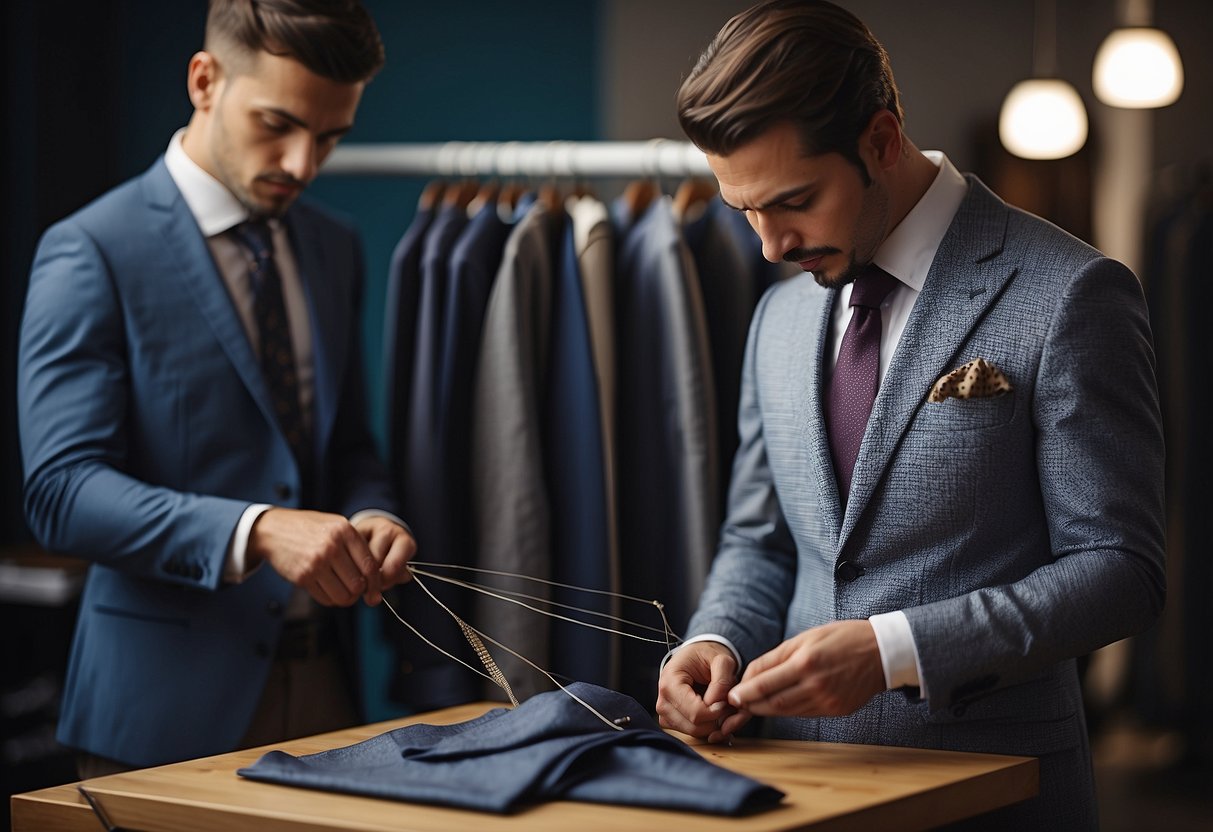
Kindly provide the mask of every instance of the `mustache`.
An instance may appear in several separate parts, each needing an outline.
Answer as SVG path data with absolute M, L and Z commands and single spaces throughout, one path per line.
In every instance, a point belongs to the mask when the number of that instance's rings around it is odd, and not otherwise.
M 264 173 L 255 177 L 261 181 L 270 182 L 276 184 L 285 185 L 301 189 L 305 187 L 306 183 L 286 173 Z
M 829 247 L 820 247 L 816 248 L 798 248 L 788 251 L 782 258 L 785 262 L 798 263 L 824 256 L 839 253 L 840 249 Z

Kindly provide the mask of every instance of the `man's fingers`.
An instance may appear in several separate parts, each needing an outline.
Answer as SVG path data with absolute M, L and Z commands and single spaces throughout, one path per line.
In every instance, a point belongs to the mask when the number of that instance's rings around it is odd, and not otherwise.
M 766 713 L 765 708 L 771 698 L 787 692 L 800 681 L 801 671 L 791 662 L 783 662 L 755 674 L 747 671 L 745 679 L 731 689 L 728 698 L 731 705 L 758 713 Z
M 720 725 L 720 731 L 726 738 L 730 738 L 748 723 L 751 717 L 751 713 L 744 711 L 736 711 L 722 721 Z
M 720 708 L 714 711 L 706 704 L 694 688 L 695 678 L 684 670 L 671 670 L 668 665 L 659 682 L 659 694 L 657 709 L 663 726 L 699 737 L 705 737 L 715 728 Z M 727 705 L 717 703 L 726 710 Z
M 693 736 L 697 735 L 697 727 L 695 722 L 664 697 L 659 697 L 657 707 L 660 725 L 664 728 L 680 731 Z
M 307 583 L 303 586 L 307 592 L 316 602 L 325 607 L 340 606 L 330 593 L 329 588 L 334 588 L 341 584 L 332 577 L 323 581 L 318 578 Z
M 403 531 L 395 536 L 387 554 L 380 566 L 380 576 L 385 589 L 400 584 L 406 583 L 413 578 L 408 568 L 408 563 L 413 557 L 416 552 L 416 544 L 412 537 Z
M 378 565 L 371 553 L 366 541 L 352 526 L 346 524 L 339 531 L 334 542 L 337 549 L 329 560 L 331 567 L 347 591 L 339 597 L 352 600 L 366 593 L 379 591 Z
M 741 681 L 746 681 L 784 663 L 790 651 L 789 642 L 785 641 L 757 657 L 747 665 L 745 673 Z
M 708 685 L 703 696 L 703 702 L 710 706 L 716 703 L 722 703 L 726 702 L 728 691 L 736 682 L 736 662 L 731 654 L 718 654 L 711 660 L 711 680 Z

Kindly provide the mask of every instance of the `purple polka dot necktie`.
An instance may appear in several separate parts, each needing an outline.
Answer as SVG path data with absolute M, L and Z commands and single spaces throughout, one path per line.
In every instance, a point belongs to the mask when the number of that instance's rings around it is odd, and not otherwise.
M 283 296 L 281 279 L 274 260 L 273 241 L 270 229 L 264 220 L 249 220 L 232 229 L 234 236 L 252 255 L 251 275 L 254 298 L 254 314 L 258 332 L 261 369 L 270 392 L 277 419 L 297 460 L 304 465 L 307 455 L 307 435 L 299 393 L 299 387 L 289 325 Z
M 828 386 L 826 415 L 829 441 L 841 498 L 845 504 L 849 494 L 854 466 L 878 388 L 881 332 L 880 305 L 898 283 L 897 279 L 870 263 L 854 282 L 850 299 L 852 315 L 842 340 L 835 369 Z

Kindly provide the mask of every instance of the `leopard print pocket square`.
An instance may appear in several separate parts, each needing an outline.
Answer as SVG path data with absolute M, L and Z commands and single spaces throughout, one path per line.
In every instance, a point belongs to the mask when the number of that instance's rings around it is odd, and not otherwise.
M 928 402 L 941 402 L 950 397 L 961 399 L 994 397 L 1013 390 L 1012 386 L 1003 372 L 980 357 L 949 372 L 935 382 L 929 395 Z

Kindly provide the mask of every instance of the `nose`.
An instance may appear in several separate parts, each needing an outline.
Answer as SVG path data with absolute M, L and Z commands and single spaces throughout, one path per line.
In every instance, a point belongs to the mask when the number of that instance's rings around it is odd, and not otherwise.
M 762 243 L 763 258 L 773 263 L 782 262 L 784 254 L 799 246 L 799 240 L 794 231 L 776 217 L 769 213 L 755 210 L 750 212 L 751 225 L 759 236 Z
M 319 161 L 315 143 L 310 135 L 303 134 L 293 137 L 283 153 L 282 166 L 284 171 L 302 183 L 309 183 L 316 175 L 319 165 Z

